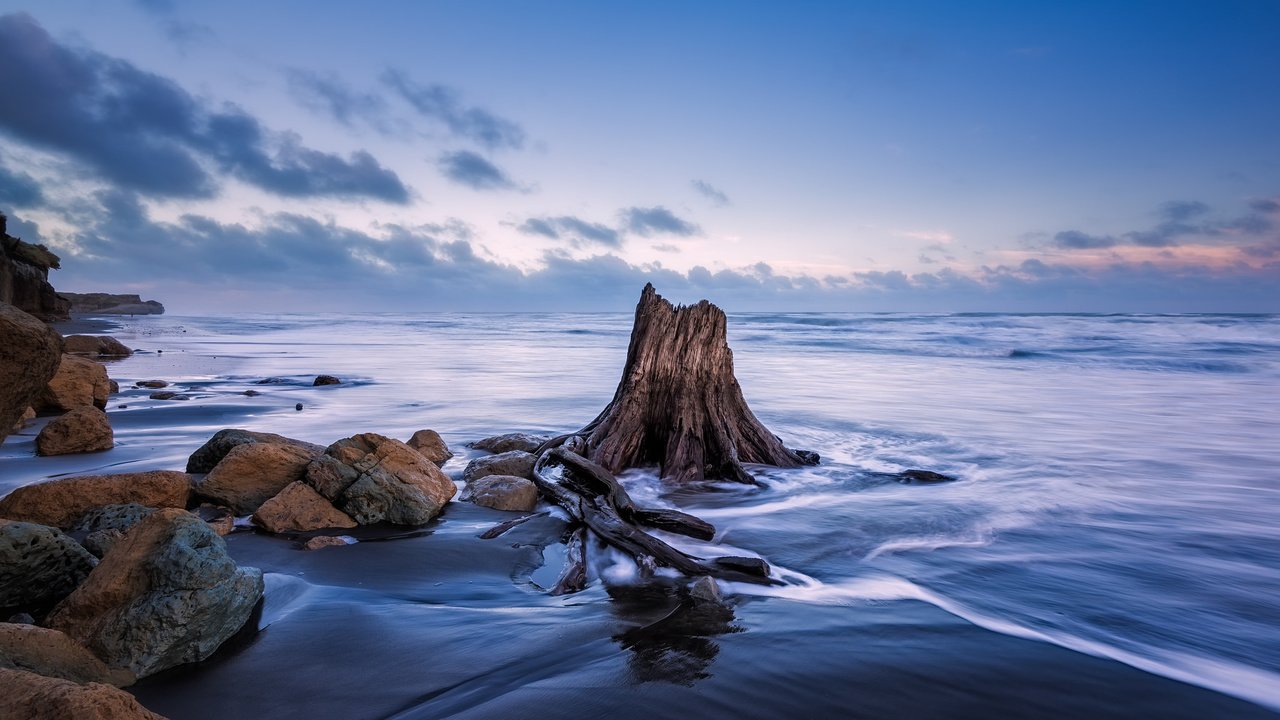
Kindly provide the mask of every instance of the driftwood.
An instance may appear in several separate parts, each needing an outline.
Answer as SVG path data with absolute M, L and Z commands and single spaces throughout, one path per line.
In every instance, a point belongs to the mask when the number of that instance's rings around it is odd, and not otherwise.
M 726 314 L 705 300 L 691 306 L 674 306 L 647 284 L 638 303 L 626 363 L 612 402 L 592 421 L 578 432 L 560 436 L 545 443 L 538 452 L 565 445 L 615 474 L 626 468 L 657 464 L 665 481 L 677 482 L 721 479 L 755 484 L 743 462 L 790 468 L 818 462 L 816 453 L 791 450 L 761 424 L 748 407 L 734 375 L 732 353 L 726 341 Z

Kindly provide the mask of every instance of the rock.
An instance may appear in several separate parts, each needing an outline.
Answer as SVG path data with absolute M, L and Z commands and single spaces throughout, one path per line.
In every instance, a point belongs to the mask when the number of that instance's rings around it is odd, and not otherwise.
M 15 624 L 22 624 L 35 625 L 35 619 L 29 613 L 16 613 L 9 618 L 8 622 Z
M 0 212 L 0 303 L 9 304 L 24 312 L 29 313 L 37 319 L 49 322 L 68 319 L 69 301 L 57 293 L 48 281 L 48 270 L 59 268 L 59 257 L 42 245 L 34 245 L 8 235 L 4 216 Z
M 105 367 L 101 364 L 85 358 L 63 353 L 57 372 L 48 383 L 34 405 L 39 411 L 63 412 L 79 407 L 93 406 L 104 410 L 110 390 L 109 380 Z
M 12 431 L 16 432 L 24 428 L 33 420 L 37 417 L 37 415 L 33 408 L 28 407 L 27 409 L 13 426 Z M 3 439 L 3 434 L 0 432 L 0 439 Z
M 330 501 L 335 501 L 351 485 L 360 477 L 360 472 L 353 468 L 326 454 L 314 458 L 308 465 L 304 474 L 304 482 Z
M 442 466 L 454 455 L 448 448 L 446 444 L 436 431 L 429 429 L 418 430 L 405 444 L 416 450 L 429 460 L 438 466 Z
M 103 683 L 79 684 L 71 681 L 18 670 L 0 669 L 0 717 L 29 720 L 165 720 L 165 718 L 149 711 L 127 692 Z
M 336 536 L 322 536 L 310 537 L 303 545 L 304 550 L 317 550 L 326 547 L 330 547 L 345 546 L 349 544 L 344 538 Z
M 234 530 L 234 513 L 228 508 L 204 503 L 193 511 L 196 515 L 206 522 L 214 532 L 220 536 L 226 536 Z
M 33 523 L 0 520 L 0 617 L 8 617 L 17 611 L 41 616 L 74 590 L 89 574 L 98 561 L 91 554 L 72 539 L 57 529 Z
M 933 484 L 957 481 L 954 477 L 931 471 L 915 469 L 910 469 L 897 474 L 896 480 L 905 484 Z
M 129 356 L 133 354 L 132 350 L 111 336 L 70 335 L 64 338 L 65 352 L 78 355 L 83 355 L 91 357 L 108 357 L 113 358 Z
M 463 491 L 462 500 L 469 500 L 477 505 L 498 510 L 528 512 L 535 509 L 538 497 L 536 485 L 532 481 L 525 478 L 503 475 L 489 475 L 469 483 Z
M 129 669 L 139 678 L 182 664 L 205 659 L 245 624 L 263 593 L 262 572 L 255 568 L 238 568 L 227 553 L 224 541 L 200 519 L 187 511 L 166 507 L 139 523 L 108 553 L 79 588 L 58 605 L 48 619 L 48 626 L 63 632 L 92 651 L 110 667 Z
M 119 393 L 120 390 L 118 382 L 115 380 L 109 379 L 108 383 L 109 395 L 113 395 Z
M 134 681 L 133 674 L 125 670 L 114 670 L 108 667 L 86 649 L 59 631 L 22 624 L 0 623 L 0 668 L 30 672 L 49 677 L 59 678 L 80 684 L 94 682 L 121 687 L 131 685 Z
M 342 381 L 337 377 L 329 375 L 319 375 L 314 380 L 312 384 L 314 386 L 321 386 L 342 384 Z
M 286 379 L 278 377 L 269 377 L 254 382 L 254 384 L 262 385 L 269 384 L 283 384 L 289 382 Z
M 295 404 L 295 411 L 300 411 L 304 408 L 303 403 L 299 402 Z
M 483 477 L 493 475 L 508 475 L 531 479 L 533 467 L 536 460 L 535 456 L 525 451 L 515 450 L 499 454 L 477 458 L 469 463 L 464 470 L 462 478 L 468 484 Z
M 768 577 L 770 573 L 770 565 L 764 560 L 759 558 L 732 556 L 714 558 L 714 563 L 721 567 L 760 577 Z
M 149 394 L 149 398 L 156 400 L 177 400 L 182 401 L 191 399 L 189 395 L 179 393 L 171 391 L 160 391 Z
M 60 294 L 70 302 L 70 312 L 99 315 L 104 314 L 122 314 L 137 315 L 164 314 L 164 308 L 160 302 L 152 300 L 143 301 L 138 294 L 72 293 L 64 292 Z
M 689 596 L 695 602 L 723 604 L 724 600 L 719 588 L 714 579 L 709 576 L 702 576 L 691 585 L 689 589 Z
M 185 508 L 192 490 L 189 475 L 172 471 L 151 471 L 144 472 L 64 478 L 19 487 L 0 500 L 0 518 L 37 523 L 65 529 L 70 528 L 91 510 L 101 506 L 132 503 L 155 508 L 168 507 Z
M 293 445 L 304 449 L 314 455 L 320 455 L 325 452 L 325 447 L 269 433 L 252 431 L 241 429 L 222 429 L 215 434 L 189 457 L 187 465 L 187 473 L 208 473 L 236 446 L 254 443 L 280 443 Z
M 456 486 L 436 465 L 402 442 L 372 433 L 365 433 L 338 441 L 325 450 L 325 454 L 358 472 L 357 478 L 336 497 L 335 505 L 361 524 L 370 524 L 383 521 L 403 525 L 422 525 L 435 517 L 456 492 Z
M 170 383 L 162 380 L 155 379 L 151 380 L 137 381 L 134 387 L 155 389 L 167 387 Z
M 75 522 L 71 529 L 76 532 L 91 532 L 110 529 L 126 531 L 154 512 L 155 508 L 148 507 L 137 503 L 120 503 L 96 507 L 88 511 Z
M 105 529 L 88 533 L 81 542 L 82 546 L 97 558 L 101 559 L 124 536 L 124 532 L 117 529 Z
M 313 458 L 313 452 L 295 445 L 282 443 L 249 443 L 234 447 L 204 478 L 196 483 L 195 490 L 199 496 L 229 507 L 238 516 L 252 513 L 291 483 L 302 480 L 307 466 Z
M 103 411 L 91 406 L 77 407 L 47 423 L 37 436 L 36 443 L 37 455 L 50 456 L 105 451 L 114 447 L 114 436 L 109 420 Z
M 310 531 L 328 528 L 351 528 L 359 525 L 350 516 L 337 509 L 314 489 L 301 482 L 294 482 L 261 506 L 252 518 L 254 523 L 272 533 Z
M 0 302 L 0 378 L 4 378 L 0 385 L 0 440 L 7 436 L 30 406 L 38 402 L 47 385 L 55 375 L 62 357 L 62 344 L 59 335 L 34 317 L 4 302 Z
M 260 395 L 261 393 L 255 390 L 249 389 L 251 390 L 245 390 L 242 394 L 248 397 L 255 397 Z
M 474 448 L 497 454 L 517 450 L 533 453 L 551 437 L 521 433 L 509 433 L 490 437 L 469 444 Z

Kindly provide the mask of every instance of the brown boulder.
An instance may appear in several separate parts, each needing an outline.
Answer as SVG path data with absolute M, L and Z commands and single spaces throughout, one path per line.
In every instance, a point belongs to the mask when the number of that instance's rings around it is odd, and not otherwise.
M 0 623 L 0 668 L 33 672 L 43 676 L 59 678 L 78 683 L 98 682 L 120 687 L 131 685 L 135 679 L 131 673 L 125 670 L 114 670 L 108 667 L 86 649 L 60 631 L 24 624 Z
M 465 467 L 462 476 L 463 480 L 468 484 L 483 477 L 494 475 L 506 475 L 527 478 L 531 478 L 536 459 L 535 455 L 519 450 L 513 450 L 494 455 L 480 457 L 473 460 Z
M 111 358 L 126 357 L 132 355 L 133 351 L 114 338 L 109 336 L 71 335 L 64 338 L 65 352 L 78 355 L 83 355 L 91 357 L 107 357 Z
M 456 492 L 453 482 L 433 463 L 404 443 L 371 432 L 338 441 L 325 450 L 326 454 L 357 472 L 357 478 L 338 495 L 334 504 L 362 525 L 384 521 L 404 525 L 421 525 L 435 517 Z
M 418 430 L 405 444 L 416 450 L 429 460 L 438 466 L 443 466 L 453 455 L 441 437 L 436 431 L 429 429 Z
M 110 391 L 110 384 L 105 367 L 100 363 L 81 357 L 63 353 L 57 372 L 48 383 L 34 405 L 41 412 L 63 412 L 79 407 L 92 406 L 104 410 Z
M 493 436 L 471 443 L 471 447 L 496 454 L 517 450 L 533 453 L 551 438 L 547 436 L 535 435 L 524 433 L 508 433 L 500 435 Z
M 325 447 L 271 433 L 229 428 L 218 431 L 189 457 L 186 470 L 189 473 L 208 473 L 236 446 L 255 443 L 280 443 L 293 445 L 304 449 L 318 456 L 324 453 Z
M 330 528 L 351 528 L 359 525 L 351 517 L 336 508 L 315 490 L 301 482 L 294 482 L 263 504 L 252 517 L 254 523 L 272 533 L 308 531 Z
M 0 517 L 69 529 L 89 511 L 100 506 L 133 503 L 149 507 L 186 507 L 191 490 L 191 480 L 185 473 L 170 471 L 150 471 L 144 472 L 64 478 L 19 487 L 0 500 Z
M 62 354 L 61 337 L 42 322 L 9 304 L 0 302 L 0 378 L 4 378 L 0 385 L 0 440 L 4 439 L 30 406 L 35 404 L 49 382 L 55 376 Z
M 128 693 L 106 684 L 99 683 L 79 684 L 71 681 L 18 670 L 0 669 L 0 717 L 28 720 L 166 720 L 163 716 L 150 712 Z
M 234 447 L 196 486 L 196 492 L 201 496 L 231 508 L 238 516 L 252 513 L 291 483 L 301 480 L 314 455 L 307 450 L 294 445 L 279 443 L 251 443 Z
M 12 432 L 16 432 L 24 428 L 33 420 L 37 417 L 37 415 L 34 409 L 29 406 L 12 428 Z M 1 435 L 0 439 L 4 439 Z
M 331 547 L 344 546 L 350 544 L 345 539 L 335 536 L 315 536 L 307 540 L 303 545 L 304 550 L 317 550 L 326 547 Z
M 461 500 L 470 501 L 477 505 L 498 510 L 528 512 L 535 509 L 538 496 L 536 485 L 528 479 L 514 476 L 500 475 L 490 475 L 471 482 L 465 487 Z
M 38 434 L 36 440 L 36 448 L 39 455 L 48 456 L 95 452 L 108 450 L 114 447 L 114 438 L 112 428 L 106 414 L 101 410 L 92 406 L 82 406 L 71 410 L 49 422 Z

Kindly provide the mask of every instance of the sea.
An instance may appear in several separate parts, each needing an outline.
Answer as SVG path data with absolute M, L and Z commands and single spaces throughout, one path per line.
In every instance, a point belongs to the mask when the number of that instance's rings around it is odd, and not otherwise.
M 581 594 L 548 594 L 563 561 L 563 519 L 552 514 L 490 541 L 477 536 L 514 515 L 455 501 L 428 527 L 351 531 L 348 546 L 304 552 L 298 538 L 262 535 L 246 525 L 226 539 L 235 559 L 266 571 L 266 599 L 249 627 L 211 659 L 147 679 L 130 689 L 151 709 L 173 718 L 686 718 L 691 717 L 1220 718 L 1280 717 L 1280 315 L 731 314 L 727 326 L 739 381 L 753 413 L 789 446 L 819 452 L 821 465 L 796 469 L 748 466 L 761 485 L 666 486 L 652 467 L 629 470 L 620 477 L 640 504 L 678 508 L 715 524 L 714 540 L 665 539 L 698 556 L 742 555 L 763 557 L 782 584 L 772 587 L 720 583 L 734 619 L 715 627 L 661 621 L 679 608 L 677 577 L 642 578 L 628 559 L 598 544 L 588 546 L 591 584 Z M 548 314 L 277 314 L 117 318 L 107 331 L 141 352 L 107 367 L 122 389 L 107 405 L 118 447 L 105 453 L 37 459 L 30 427 L 0 445 L 0 489 L 72 474 L 176 468 L 217 429 L 242 426 L 324 444 L 364 431 L 405 439 L 420 428 L 437 429 L 456 454 L 443 468 L 455 478 L 480 453 L 466 443 L 504 432 L 562 433 L 584 426 L 608 403 L 619 380 L 633 319 L 629 313 Z M 165 379 L 189 400 L 151 400 L 135 381 Z M 896 472 L 925 469 L 956 477 L 943 484 L 902 484 Z M 320 373 L 341 377 L 342 385 L 312 387 Z

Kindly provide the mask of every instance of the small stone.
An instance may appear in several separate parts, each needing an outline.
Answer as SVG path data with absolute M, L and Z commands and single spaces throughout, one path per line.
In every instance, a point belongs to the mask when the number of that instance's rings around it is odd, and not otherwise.
M 915 469 L 911 469 L 899 473 L 896 478 L 900 482 L 907 484 L 934 484 L 957 481 L 954 477 L 931 471 Z
M 250 389 L 243 392 L 242 394 L 249 397 L 255 397 L 260 395 L 261 393 L 255 390 Z
M 296 403 L 295 408 L 296 411 L 300 411 L 303 410 L 303 403 L 299 402 L 300 403 Z
M 309 538 L 303 545 L 304 549 L 309 550 L 316 550 L 328 547 L 344 546 L 350 544 L 344 538 L 337 536 L 326 536 L 322 535 Z
M 312 384 L 314 386 L 321 386 L 342 384 L 342 380 L 334 376 L 328 375 L 319 375 L 314 380 Z
M 169 400 L 177 397 L 178 393 L 171 391 L 159 391 L 150 394 L 148 398 L 155 400 Z
M 723 604 L 723 598 L 718 585 L 710 576 L 703 576 L 693 583 L 690 588 L 690 597 L 696 602 L 705 602 L 719 604 Z
M 141 388 L 163 388 L 169 386 L 168 382 L 161 380 L 146 380 L 136 382 L 134 386 Z

